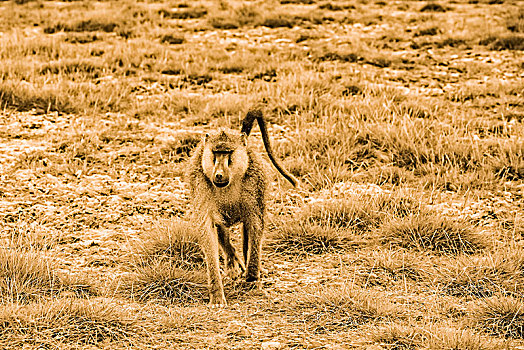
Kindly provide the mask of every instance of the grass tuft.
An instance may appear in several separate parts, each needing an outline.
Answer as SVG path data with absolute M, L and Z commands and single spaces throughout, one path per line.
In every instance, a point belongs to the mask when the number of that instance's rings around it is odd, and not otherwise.
M 385 194 L 374 196 L 363 196 L 359 198 L 338 199 L 310 204 L 301 209 L 293 218 L 284 219 L 277 227 L 267 244 L 277 252 L 302 253 L 320 254 L 328 251 L 348 249 L 358 247 L 366 243 L 363 239 L 356 236 L 360 234 L 366 234 L 372 229 L 377 227 L 386 217 L 403 217 L 411 213 L 419 211 L 419 204 L 410 197 L 399 194 Z
M 9 241 L 10 244 L 20 249 L 37 250 L 47 250 L 52 248 L 61 243 L 66 242 L 71 238 L 64 234 L 54 232 L 52 229 L 48 228 L 44 225 L 37 223 L 28 224 L 25 220 L 16 220 L 14 226 L 9 230 L 3 229 L 10 234 Z
M 409 215 L 401 219 L 397 218 L 393 219 L 382 226 L 379 233 L 381 242 L 392 246 L 396 246 L 424 251 L 428 250 L 439 253 L 450 254 L 472 253 L 480 251 L 487 246 L 487 242 L 480 236 L 474 233 L 466 223 L 451 220 L 431 212 L 424 212 L 416 215 Z
M 349 249 L 347 248 L 358 246 L 362 243 L 355 239 L 355 231 L 364 230 L 377 222 L 378 218 L 375 212 L 367 211 L 361 202 L 354 200 L 337 200 L 312 204 L 305 207 L 292 219 L 277 225 L 277 229 L 274 233 L 268 245 L 277 252 L 294 254 L 298 252 L 305 253 L 319 254 L 327 251 Z
M 283 4 L 302 4 L 307 5 L 314 4 L 315 2 L 315 0 L 280 0 L 280 3 Z
M 136 323 L 131 314 L 119 305 L 104 299 L 82 300 L 68 298 L 66 299 L 58 299 L 43 303 L 32 304 L 21 306 L 10 305 L 1 309 L 0 314 L 0 345 L 5 346 L 15 344 L 20 346 L 37 344 L 47 347 L 52 344 L 61 348 L 60 344 L 95 345 L 102 342 L 125 341 L 141 332 L 141 328 Z
M 25 301 L 33 299 L 37 296 L 51 291 L 60 289 L 60 283 L 57 277 L 54 273 L 49 263 L 38 254 L 34 252 L 23 252 L 15 249 L 3 248 L 0 251 L 0 296 L 2 300 L 21 301 Z
M 330 2 L 326 2 L 318 5 L 318 8 L 321 9 L 331 11 L 342 11 L 350 9 L 355 9 L 354 5 L 349 3 L 343 4 L 338 4 Z
M 135 267 L 133 273 L 125 278 L 122 284 L 118 287 L 120 291 L 125 291 L 130 297 L 139 301 L 153 300 L 159 302 L 165 301 L 186 303 L 189 302 L 201 302 L 207 298 L 208 294 L 206 275 L 205 270 L 191 270 L 180 268 L 178 262 L 174 262 L 169 259 L 156 259 L 145 265 Z
M 458 350 L 493 350 L 508 349 L 507 345 L 502 341 L 485 337 L 469 329 L 442 327 L 439 326 L 435 327 L 430 327 L 428 332 L 431 336 L 428 341 L 427 348 L 433 350 L 449 349 Z
M 176 220 L 164 220 L 149 229 L 139 242 L 135 243 L 132 248 L 134 252 L 132 264 L 132 273 L 124 279 L 123 285 L 119 287 L 138 300 L 147 300 L 192 301 L 201 301 L 207 294 L 207 288 L 204 257 L 193 231 L 187 222 Z
M 454 296 L 490 297 L 496 294 L 501 294 L 518 295 L 522 293 L 522 287 L 524 284 L 524 255 L 520 251 L 496 252 L 481 257 L 475 256 L 462 256 L 456 259 L 447 260 L 447 258 L 439 262 L 440 269 L 436 270 L 432 280 L 440 285 L 443 290 L 448 294 Z
M 19 250 L 15 248 L 2 248 L 0 251 L 0 300 L 12 302 L 20 302 L 24 303 L 48 295 L 55 295 L 65 291 L 69 291 L 78 294 L 96 294 L 94 287 L 78 279 L 57 273 L 52 264 L 36 252 Z
M 90 43 L 101 40 L 103 39 L 98 35 L 96 34 L 84 33 L 80 33 L 78 34 L 75 33 L 67 35 L 64 39 L 64 41 L 73 44 L 83 44 Z
M 21 111 L 28 111 L 35 109 L 40 112 L 44 112 L 55 111 L 63 113 L 71 113 L 77 110 L 67 96 L 57 89 L 51 87 L 42 89 L 38 91 L 34 88 L 20 84 L 14 84 L 5 82 L 0 84 L 0 100 L 1 108 L 12 108 Z
M 354 289 L 349 285 L 341 285 L 321 288 L 312 292 L 306 291 L 297 295 L 290 303 L 294 311 L 301 314 L 296 316 L 300 321 L 306 323 L 316 333 L 322 333 L 335 331 L 339 331 L 345 329 L 354 329 L 366 323 L 384 321 L 402 317 L 402 312 L 398 307 L 373 294 L 368 291 Z
M 171 34 L 166 34 L 161 37 L 160 40 L 161 43 L 166 43 L 172 45 L 176 45 L 181 44 L 185 42 L 185 38 L 182 36 L 175 35 Z
M 118 22 L 114 22 L 110 20 L 106 19 L 100 19 L 95 18 L 91 19 L 82 20 L 70 23 L 63 23 L 61 22 L 45 27 L 43 31 L 47 34 L 51 34 L 62 31 L 67 32 L 115 32 L 122 24 Z
M 344 228 L 360 230 L 364 230 L 378 223 L 380 213 L 372 209 L 370 210 L 362 200 L 341 199 L 332 201 L 316 203 L 305 207 L 300 215 L 303 221 L 306 221 L 323 226 Z
M 418 30 L 414 34 L 415 37 L 422 36 L 434 36 L 440 34 L 441 32 L 440 28 L 436 27 L 432 26 L 434 27 L 430 27 Z
M 524 35 L 518 34 L 514 34 L 500 37 L 496 39 L 490 44 L 490 48 L 498 51 L 503 50 L 515 50 L 524 51 Z
M 431 2 L 430 2 L 426 4 L 420 9 L 420 12 L 444 12 L 448 11 L 448 8 L 444 6 L 437 3 Z
M 163 9 L 159 10 L 159 14 L 165 18 L 170 19 L 196 19 L 201 18 L 207 15 L 208 11 L 205 7 L 201 6 L 195 6 L 197 7 L 178 8 L 174 10 L 167 9 Z
M 148 264 L 146 263 L 153 260 L 169 258 L 175 266 L 182 268 L 191 269 L 200 268 L 204 267 L 204 257 L 193 230 L 188 222 L 180 220 L 171 220 L 160 220 L 147 230 L 139 242 L 135 243 L 132 249 L 136 255 L 136 263 L 141 264 Z
M 374 250 L 370 253 L 366 253 L 362 259 L 366 267 L 366 276 L 365 285 L 386 285 L 392 281 L 405 281 L 407 278 L 414 281 L 421 281 L 425 275 L 428 264 L 423 261 L 423 259 L 419 258 L 415 255 L 402 250 L 398 251 L 392 250 Z
M 268 241 L 267 246 L 275 252 L 287 254 L 320 254 L 332 251 L 344 250 L 357 247 L 365 243 L 355 238 L 355 235 L 351 229 L 346 229 L 338 227 L 327 227 L 311 223 L 288 223 L 281 225 Z
M 393 324 L 379 328 L 373 331 L 370 336 L 370 339 L 373 343 L 387 346 L 388 349 L 414 349 L 419 347 L 426 343 L 428 335 L 420 329 L 402 324 Z
M 281 27 L 292 28 L 297 24 L 297 20 L 294 17 L 279 14 L 269 17 L 267 17 L 262 21 L 260 25 L 263 26 L 271 28 L 277 28 Z
M 84 74 L 92 78 L 97 78 L 101 76 L 103 72 L 104 67 L 92 60 L 63 60 L 59 62 L 52 62 L 44 64 L 40 69 L 39 73 L 43 75 L 47 74 L 54 75 L 64 74 L 65 75 L 80 74 Z
M 509 338 L 513 338 L 524 339 L 524 301 L 520 298 L 504 296 L 495 296 L 488 299 L 480 300 L 477 304 L 472 307 L 471 322 L 480 330 L 493 335 Z

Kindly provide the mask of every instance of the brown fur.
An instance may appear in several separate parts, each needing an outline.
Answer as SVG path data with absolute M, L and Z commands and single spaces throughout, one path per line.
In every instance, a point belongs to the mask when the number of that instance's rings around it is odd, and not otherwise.
M 198 224 L 197 230 L 200 234 L 200 240 L 206 259 L 208 270 L 208 281 L 210 289 L 210 304 L 226 304 L 221 277 L 219 271 L 219 264 L 218 245 L 220 244 L 226 256 L 226 261 L 229 272 L 234 274 L 243 269 L 246 269 L 246 279 L 249 283 L 258 281 L 260 276 L 260 254 L 264 224 L 265 206 L 266 176 L 263 170 L 263 166 L 257 154 L 241 143 L 241 134 L 232 130 L 222 129 L 204 138 L 189 161 L 188 176 L 191 189 L 192 215 L 191 222 Z M 220 188 L 214 185 L 212 179 L 213 175 L 208 166 L 210 159 L 205 159 L 210 156 L 210 148 L 218 142 L 221 138 L 236 146 L 232 154 L 230 185 Z M 243 259 L 239 258 L 230 242 L 228 228 L 237 223 L 243 223 Z
M 226 302 L 219 267 L 219 244 L 225 253 L 228 272 L 235 277 L 240 272 L 245 271 L 246 281 L 257 283 L 260 278 L 260 256 L 264 226 L 265 206 L 265 197 L 267 182 L 263 165 L 258 154 L 247 146 L 247 138 L 252 128 L 254 121 L 258 121 L 266 150 L 273 164 L 292 184 L 296 186 L 296 179 L 282 168 L 273 157 L 268 138 L 266 124 L 260 111 L 249 111 L 243 122 L 242 132 L 226 129 L 220 129 L 205 136 L 194 152 L 189 162 L 187 175 L 191 189 L 192 216 L 191 221 L 195 226 L 206 258 L 210 296 L 210 304 L 226 305 Z M 229 227 L 242 222 L 243 257 L 239 258 L 229 239 Z

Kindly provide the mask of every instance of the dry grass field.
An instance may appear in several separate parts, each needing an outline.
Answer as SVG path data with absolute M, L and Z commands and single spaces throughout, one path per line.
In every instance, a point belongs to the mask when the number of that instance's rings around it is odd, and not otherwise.
M 0 1 L 0 349 L 463 349 L 524 349 L 524 4 L 517 0 L 393 1 L 371 0 L 293 0 L 241 1 L 215 0 L 35 1 Z M 294 190 L 267 164 L 271 180 L 263 258 L 263 291 L 247 290 L 239 281 L 224 280 L 229 307 L 209 309 L 202 252 L 187 231 L 188 189 L 183 179 L 184 163 L 205 130 L 227 125 L 237 129 L 246 111 L 261 107 L 269 121 L 273 147 L 285 166 L 302 182 Z M 258 127 L 249 141 L 263 150 Z M 233 244 L 241 243 L 236 231 Z

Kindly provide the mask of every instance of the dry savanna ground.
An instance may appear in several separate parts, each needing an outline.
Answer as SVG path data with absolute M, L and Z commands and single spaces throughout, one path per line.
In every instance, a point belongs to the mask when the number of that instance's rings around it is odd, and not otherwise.
M 368 0 L 166 1 L 0 1 L 0 349 L 374 349 L 524 349 L 524 6 L 518 0 L 394 1 Z M 224 280 L 229 307 L 209 309 L 202 253 L 187 231 L 188 192 L 183 180 L 184 163 L 205 130 L 223 126 L 238 128 L 241 118 L 251 107 L 260 107 L 268 118 L 275 153 L 302 184 L 293 189 L 267 165 L 271 180 L 263 261 L 263 292 L 248 290 L 239 281 Z M 262 150 L 258 128 L 249 141 Z

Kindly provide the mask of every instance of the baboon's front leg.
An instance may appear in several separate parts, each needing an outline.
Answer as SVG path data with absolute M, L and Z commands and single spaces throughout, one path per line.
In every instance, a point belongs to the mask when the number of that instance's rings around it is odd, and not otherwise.
M 208 276 L 208 283 L 210 298 L 209 305 L 227 305 L 224 293 L 224 291 L 219 269 L 219 257 L 218 236 L 213 221 L 209 218 L 205 220 L 203 229 L 202 246 L 206 260 Z
M 221 245 L 226 256 L 226 263 L 228 271 L 229 276 L 234 279 L 239 276 L 245 271 L 245 267 L 244 263 L 238 256 L 235 249 L 231 243 L 229 235 L 229 229 L 223 225 L 219 224 L 217 226 L 218 240 Z
M 257 215 L 252 215 L 244 221 L 243 226 L 244 252 L 244 256 L 246 260 L 246 282 L 257 282 L 260 278 L 260 265 L 261 263 L 260 258 L 264 223 L 262 217 Z

